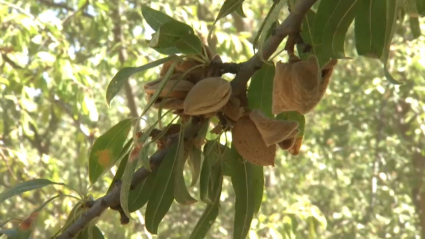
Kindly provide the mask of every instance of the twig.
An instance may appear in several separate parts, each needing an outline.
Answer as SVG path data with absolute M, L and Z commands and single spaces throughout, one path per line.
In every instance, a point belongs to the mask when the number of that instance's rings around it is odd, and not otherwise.
M 263 52 L 263 58 L 268 59 L 277 48 L 284 38 L 290 34 L 297 34 L 300 30 L 302 20 L 307 12 L 317 0 L 306 0 L 302 1 L 298 1 L 294 9 L 282 24 L 277 27 L 275 33 L 264 43 Z M 92 220 L 100 215 L 109 207 L 117 207 L 120 203 L 120 196 L 121 184 L 117 183 L 115 188 L 103 197 L 96 200 L 93 206 L 57 237 L 60 239 L 64 239 L 71 238 L 76 235 Z M 248 62 L 244 63 L 240 70 L 232 82 L 232 88 L 234 93 L 239 94 L 245 91 L 247 82 L 252 75 L 261 67 L 263 63 L 257 52 Z M 164 158 L 170 147 L 177 142 L 177 138 L 173 136 L 165 148 L 153 155 L 150 159 L 152 171 L 155 171 Z M 193 139 L 201 128 L 204 122 L 203 119 L 193 118 L 191 123 L 185 130 L 185 140 L 189 139 Z M 136 186 L 152 172 L 140 167 L 134 174 L 132 182 L 132 189 Z
M 294 35 L 299 33 L 301 28 L 301 24 L 304 17 L 308 11 L 317 0 L 304 0 L 302 1 L 298 1 L 294 8 L 290 13 L 286 19 L 280 25 L 276 27 L 274 34 L 270 37 L 267 40 L 264 44 L 262 53 L 263 53 L 262 59 L 259 55 L 259 53 L 255 54 L 252 58 L 245 63 L 232 82 L 233 93 L 236 95 L 243 93 L 246 85 L 251 76 L 255 73 L 255 71 L 261 68 L 263 63 L 261 59 L 267 60 L 276 50 L 285 37 L 289 35 Z
M 62 21 L 62 25 L 68 24 L 67 23 L 68 21 L 75 16 L 80 12 L 83 12 L 84 9 L 88 7 L 90 2 L 88 1 L 90 0 L 86 0 L 86 1 L 80 8 L 76 10 L 72 13 L 63 19 L 65 20 Z

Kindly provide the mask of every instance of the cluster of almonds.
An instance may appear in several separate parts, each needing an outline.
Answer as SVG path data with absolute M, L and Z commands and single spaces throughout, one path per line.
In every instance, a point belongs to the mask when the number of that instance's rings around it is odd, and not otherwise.
M 277 114 L 290 111 L 297 111 L 302 114 L 310 112 L 321 100 L 327 88 L 333 69 L 338 60 L 330 60 L 321 70 L 316 56 L 311 56 L 305 61 L 297 60 L 286 63 L 278 62 L 276 66 L 276 70 L 274 78 L 273 97 L 272 113 Z M 294 121 L 270 119 L 257 110 L 253 111 L 239 119 L 234 126 L 232 131 L 233 139 L 233 144 L 242 157 L 254 164 L 265 166 L 274 165 L 276 149 L 276 145 L 294 155 L 298 155 L 301 144 L 302 138 L 296 138 L 299 132 L 298 123 Z
M 236 121 L 240 118 L 242 111 L 241 105 L 239 99 L 232 95 L 232 88 L 229 81 L 217 76 L 221 75 L 210 68 L 211 64 L 207 65 L 193 59 L 186 59 L 176 63 L 174 70 L 159 95 L 153 106 L 156 108 L 170 109 L 183 116 L 198 116 L 211 117 L 220 112 L 232 121 Z M 145 84 L 144 87 L 148 101 L 159 88 L 161 81 L 172 65 L 175 63 L 173 59 L 163 64 L 160 74 L 160 78 Z M 205 47 L 210 63 L 221 63 L 221 58 L 218 56 L 212 57 L 211 53 L 207 47 Z
M 276 145 L 294 155 L 298 154 L 301 142 L 297 136 L 299 132 L 298 122 L 287 120 L 279 120 L 267 118 L 260 110 L 246 111 L 244 114 L 244 108 L 239 99 L 232 94 L 232 88 L 230 82 L 220 77 L 210 69 L 211 64 L 207 65 L 193 59 L 186 59 L 176 63 L 174 70 L 156 100 L 153 107 L 175 110 L 174 112 L 182 116 L 201 116 L 209 118 L 215 115 L 219 112 L 233 123 L 232 134 L 234 146 L 243 158 L 254 164 L 263 166 L 274 165 Z M 304 61 L 297 60 L 286 63 L 277 62 L 274 80 L 272 114 L 290 111 L 297 111 L 305 115 L 316 106 L 323 96 L 329 82 L 333 67 L 337 60 L 332 60 L 320 70 L 317 58 L 313 56 Z M 175 62 L 172 60 L 163 64 L 159 79 L 147 83 L 144 87 L 148 100 L 157 91 L 164 76 Z M 219 56 L 212 57 L 209 49 L 205 48 L 210 62 L 222 62 Z M 217 132 L 215 128 L 212 132 Z

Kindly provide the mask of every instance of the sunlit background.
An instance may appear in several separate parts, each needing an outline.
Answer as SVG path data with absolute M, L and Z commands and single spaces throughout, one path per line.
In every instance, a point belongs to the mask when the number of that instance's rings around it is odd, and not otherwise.
M 324 98 L 314 111 L 308 114 L 304 142 L 300 155 L 295 157 L 279 150 L 275 167 L 265 167 L 266 183 L 262 206 L 251 225 L 250 238 L 399 238 L 425 238 L 425 102 L 425 37 L 414 39 L 408 27 L 408 18 L 403 18 L 403 24 L 397 27 L 390 54 L 390 70 L 396 79 L 406 83 L 400 86 L 392 85 L 385 79 L 381 63 L 377 60 L 357 56 L 351 25 L 346 42 L 346 55 L 352 59 L 340 60 Z M 148 48 L 145 40 L 150 38 L 153 31 L 141 17 L 141 1 L 116 0 L 110 1 L 0 0 L 0 192 L 20 182 L 36 178 L 46 178 L 56 182 L 63 182 L 83 194 L 87 193 L 98 199 L 106 193 L 113 176 L 114 168 L 94 185 L 89 185 L 87 164 L 89 149 L 96 138 L 122 119 L 138 116 L 146 103 L 142 87 L 145 82 L 158 78 L 159 67 L 131 77 L 130 83 L 108 106 L 105 99 L 106 86 L 117 71 L 124 66 L 139 66 L 161 58 L 158 53 Z M 244 4 L 245 19 L 234 13 L 219 21 L 215 28 L 210 48 L 227 62 L 243 62 L 253 55 L 252 41 L 272 2 L 268 0 L 246 0 Z M 205 207 L 205 203 L 199 202 L 191 206 L 173 205 L 161 224 L 158 235 L 150 235 L 144 228 L 144 208 L 135 214 L 129 225 L 121 226 L 117 211 L 105 211 L 97 224 L 107 238 L 187 238 Z M 153 9 L 160 9 L 169 15 L 192 26 L 201 38 L 206 39 L 211 24 L 220 8 L 223 1 L 200 1 L 190 0 L 172 1 L 160 0 L 148 3 Z M 0 206 L 0 221 L 2 228 L 15 227 L 48 199 L 59 194 L 77 194 L 64 186 L 50 186 L 9 199 Z M 46 205 L 37 218 L 33 238 L 48 238 L 53 236 L 65 223 L 77 200 L 71 197 L 61 197 Z M 220 214 L 209 233 L 208 238 L 231 238 L 233 227 L 234 194 L 229 177 L 224 180 Z M 144 118 L 142 127 L 154 121 L 157 113 L 151 110 Z M 274 60 L 285 60 L 287 54 L 283 52 Z M 286 9 L 279 19 L 283 20 L 288 13 Z M 196 186 L 190 191 L 198 197 Z M 17 219 L 5 224 L 1 223 L 11 218 Z M 231 79 L 232 75 L 228 73 L 224 78 Z

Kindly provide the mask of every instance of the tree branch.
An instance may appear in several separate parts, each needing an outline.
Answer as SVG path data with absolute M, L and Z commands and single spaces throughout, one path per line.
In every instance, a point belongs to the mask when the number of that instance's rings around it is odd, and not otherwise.
M 294 35 L 299 33 L 301 28 L 301 24 L 304 17 L 308 11 L 313 5 L 317 0 L 304 0 L 300 1 L 297 1 L 297 3 L 294 7 L 293 11 L 291 11 L 288 17 L 278 26 L 276 28 L 273 34 L 267 39 L 263 45 L 262 50 L 262 58 L 260 56 L 260 52 L 258 52 L 249 60 L 244 64 L 232 82 L 233 94 L 238 95 L 242 93 L 246 89 L 246 85 L 251 76 L 255 73 L 255 71 L 261 68 L 263 64 L 262 59 L 266 60 L 275 52 L 278 47 L 285 37 L 289 35 Z
M 263 50 L 263 59 L 268 59 L 273 53 L 286 36 L 293 34 L 298 34 L 300 30 L 302 21 L 307 12 L 317 0 L 305 0 L 298 1 L 293 10 L 282 24 L 277 27 L 275 33 L 264 43 Z M 120 196 L 121 184 L 117 183 L 114 189 L 103 197 L 96 200 L 93 206 L 71 225 L 58 236 L 59 239 L 64 239 L 71 238 L 77 235 L 90 221 L 99 216 L 109 207 L 117 207 L 120 203 Z M 258 52 L 248 62 L 244 63 L 232 82 L 232 88 L 235 95 L 245 91 L 247 82 L 256 70 L 260 69 L 263 63 Z M 171 146 L 177 142 L 177 137 L 172 137 L 165 148 L 154 154 L 150 159 L 152 171 L 156 170 Z M 191 123 L 185 130 L 185 140 L 189 140 L 195 137 L 205 121 L 198 118 L 193 118 Z M 132 188 L 136 186 L 151 173 L 144 168 L 139 168 L 134 174 L 132 182 Z

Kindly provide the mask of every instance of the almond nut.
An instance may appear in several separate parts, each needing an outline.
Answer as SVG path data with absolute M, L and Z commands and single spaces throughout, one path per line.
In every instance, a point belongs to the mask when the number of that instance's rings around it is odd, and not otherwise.
M 159 97 L 175 98 L 180 99 L 184 99 L 189 91 L 193 87 L 193 83 L 190 82 L 185 80 L 168 80 L 159 95 Z M 154 94 L 157 89 L 158 89 L 160 84 L 158 83 L 146 87 L 144 91 L 148 94 Z
M 184 101 L 184 113 L 188 115 L 203 115 L 211 113 L 218 111 L 227 104 L 231 95 L 232 91 L 231 86 L 229 82 L 219 77 L 212 77 L 210 78 L 206 78 L 198 82 L 189 92 L 186 97 Z
M 260 133 L 262 138 L 267 146 L 270 146 L 278 143 L 288 138 L 298 127 L 298 122 L 293 121 L 279 120 L 271 119 L 265 116 L 261 111 L 257 110 L 253 110 L 249 115 L 250 119 L 253 121 Z
M 268 147 L 266 145 L 262 138 L 260 133 L 254 123 L 249 116 L 244 116 L 237 121 L 234 126 L 232 130 L 232 141 L 234 146 L 241 156 L 248 161 L 254 164 L 264 166 L 274 165 L 276 149 L 276 145 L 274 144 Z
M 232 120 L 236 122 L 241 116 L 242 114 L 242 108 L 240 105 L 240 100 L 234 96 L 231 96 L 227 104 L 222 108 L 222 112 L 223 112 L 225 116 Z
M 272 110 L 273 114 L 277 114 L 283 112 L 296 110 L 302 114 L 305 114 L 311 111 L 321 100 L 327 88 L 332 70 L 336 63 L 336 60 L 331 60 L 321 71 L 316 56 L 310 56 L 306 61 L 297 61 L 290 63 L 286 63 L 278 62 L 276 65 L 276 70 L 274 78 L 273 97 L 273 103 Z

